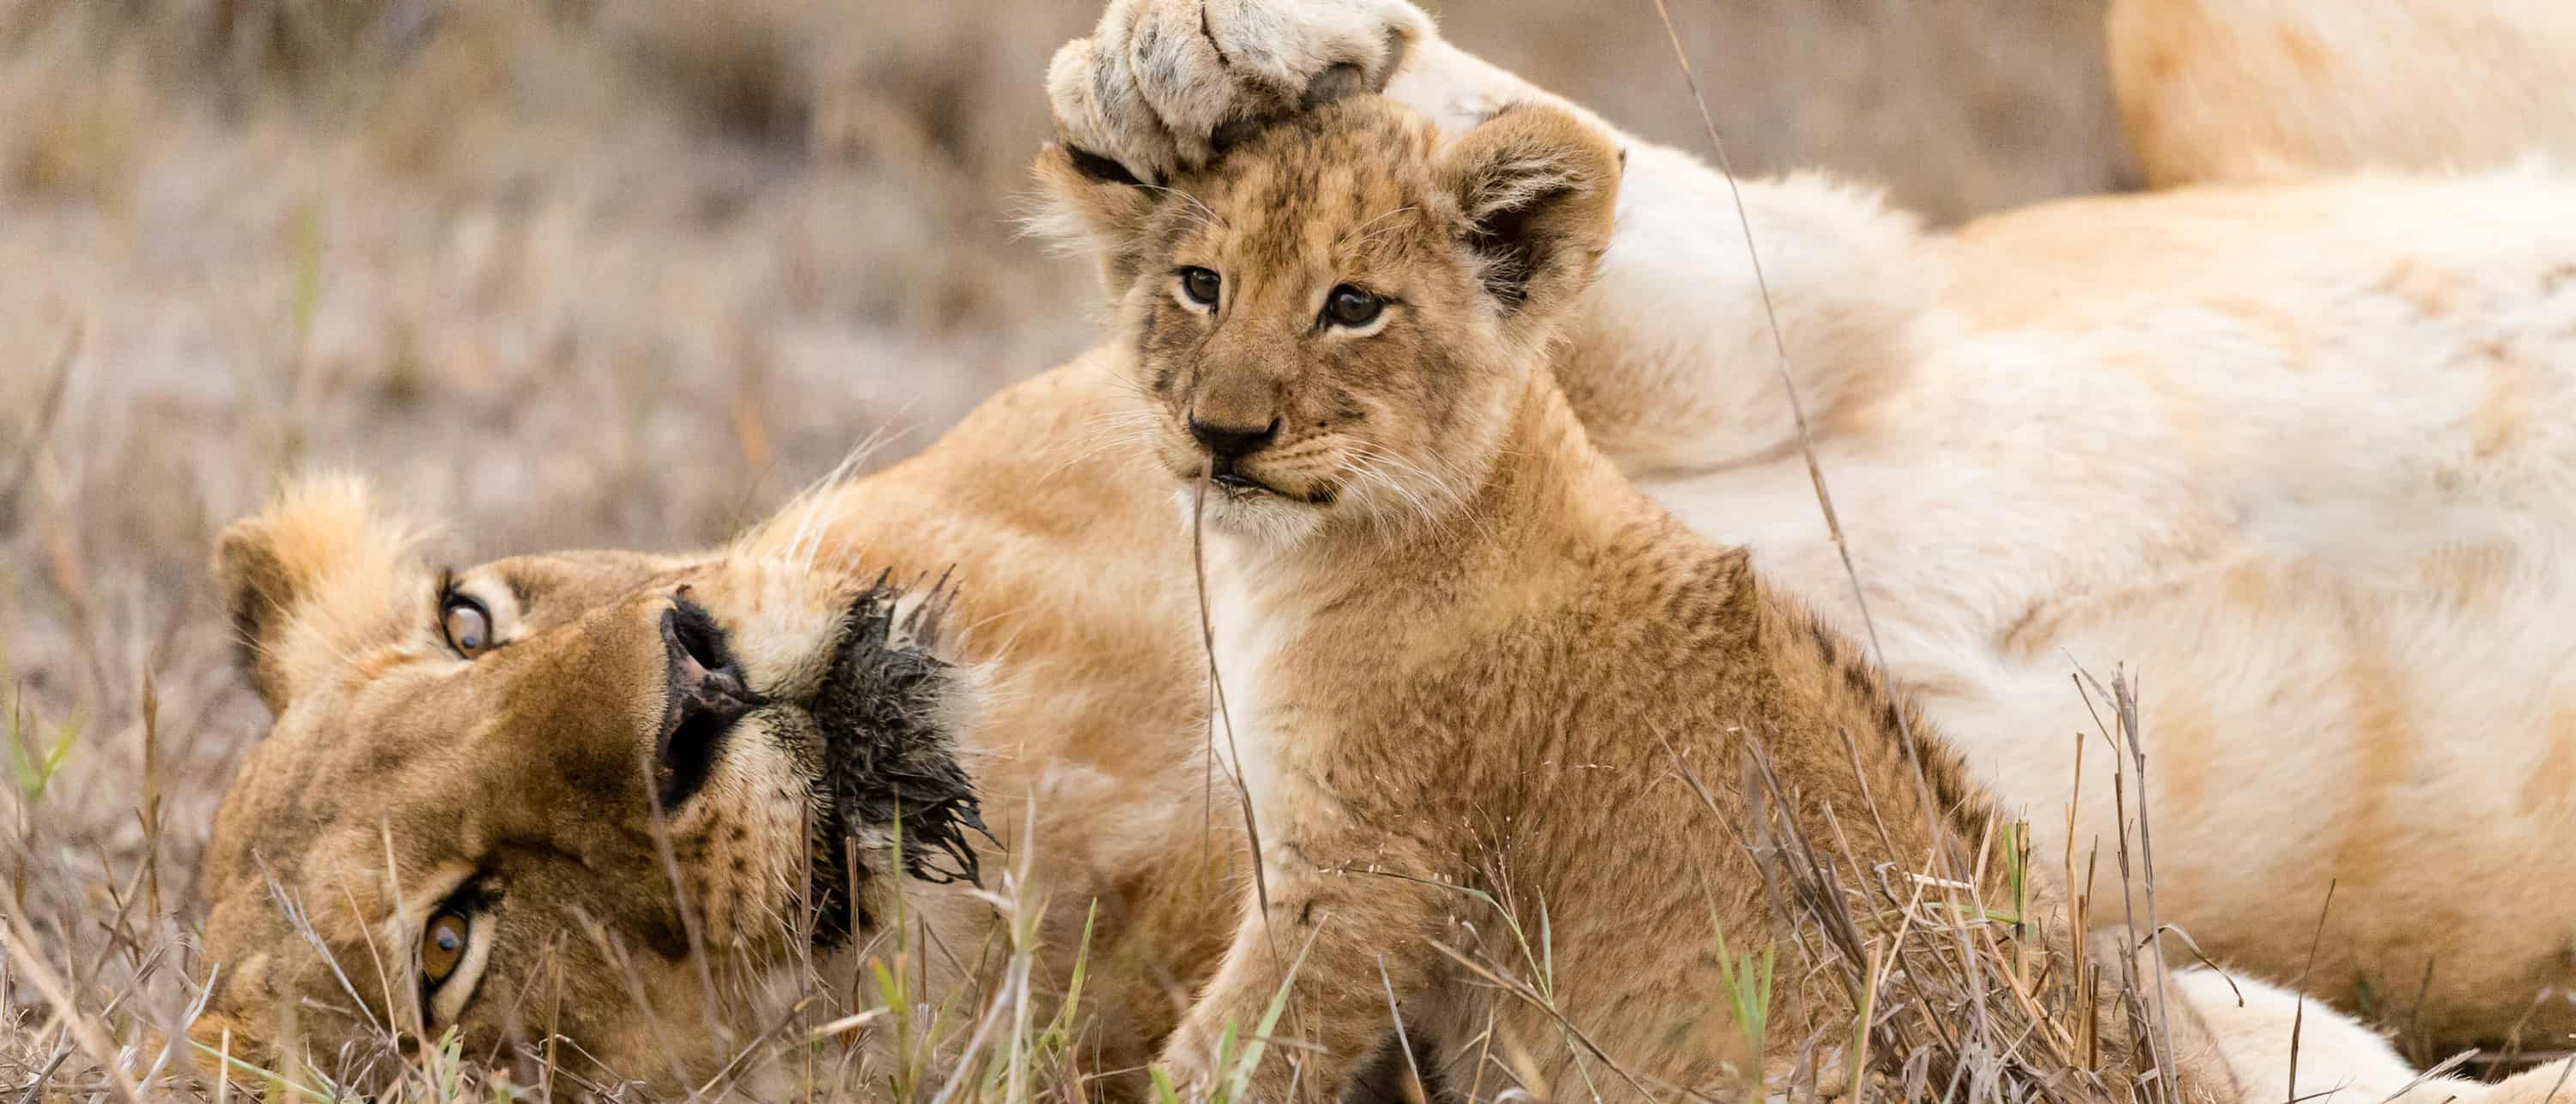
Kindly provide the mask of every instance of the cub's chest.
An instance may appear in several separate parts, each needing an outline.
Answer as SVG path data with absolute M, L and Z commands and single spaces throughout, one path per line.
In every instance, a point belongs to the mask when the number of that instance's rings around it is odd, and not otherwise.
M 1324 703 L 1332 696 L 1306 684 L 1315 666 L 1302 651 L 1312 646 L 1310 621 L 1294 605 L 1212 571 L 1209 582 L 1210 618 L 1222 716 L 1216 721 L 1214 756 L 1238 774 L 1261 824 L 1282 826 L 1338 811 L 1343 799 L 1321 785 L 1326 759 L 1334 754 L 1338 728 Z

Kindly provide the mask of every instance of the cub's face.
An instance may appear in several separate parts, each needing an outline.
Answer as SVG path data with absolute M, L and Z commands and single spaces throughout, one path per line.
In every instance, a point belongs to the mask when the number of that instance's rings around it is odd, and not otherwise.
M 942 735 L 963 698 L 959 673 L 927 653 L 938 598 L 908 597 L 757 539 L 721 553 L 682 558 L 603 552 L 519 557 L 451 571 L 425 564 L 354 483 L 307 484 L 226 533 L 217 561 L 253 683 L 277 715 L 223 800 L 204 869 L 211 998 L 191 1037 L 257 1061 L 292 1036 L 311 1055 L 382 1056 L 455 1031 L 469 1055 L 510 1060 L 515 1045 L 555 1037 L 554 1060 L 598 1076 L 696 1084 L 744 1043 L 732 1035 L 769 979 L 864 929 L 893 876 L 896 818 L 910 872 L 938 879 L 972 873 L 963 831 L 979 826 L 968 782 Z
M 1616 149 L 1570 116 L 1544 107 L 1510 108 L 1453 141 L 1393 101 L 1361 96 L 1280 121 L 1200 172 L 1149 187 L 1099 158 L 1057 145 L 1040 158 L 1038 172 L 1057 200 L 1056 223 L 1098 248 L 1157 428 L 1156 451 L 1178 481 L 1212 475 L 1207 518 L 1218 526 L 1287 543 L 1347 522 L 1398 526 L 1435 520 L 1481 483 L 1509 417 L 1552 336 L 1552 321 L 1579 292 L 1608 236 L 1619 168 Z

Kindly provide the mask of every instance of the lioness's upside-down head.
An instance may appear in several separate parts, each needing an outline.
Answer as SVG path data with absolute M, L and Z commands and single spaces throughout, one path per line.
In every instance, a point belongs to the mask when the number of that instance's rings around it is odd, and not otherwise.
M 940 597 L 904 600 L 874 577 L 806 562 L 785 532 L 691 558 L 598 551 L 517 557 L 456 571 L 434 570 L 353 480 L 304 484 L 224 534 L 215 565 L 254 686 L 277 718 L 223 799 L 204 866 L 211 1000 L 192 1037 L 259 1060 L 290 1032 L 314 1055 L 457 1032 L 470 1056 L 511 1058 L 510 1044 L 558 1036 L 557 1061 L 652 1081 L 704 1078 L 741 1043 L 720 1028 L 765 975 L 866 927 L 900 822 L 903 863 L 917 876 L 971 875 L 974 857 L 960 833 L 980 826 L 971 789 L 947 739 L 967 698 L 962 673 L 928 654 Z
M 1452 506 L 1482 480 L 1510 412 L 1608 242 L 1622 156 L 1604 135 L 1561 110 L 1515 105 L 1455 137 L 1389 99 L 1361 95 L 1281 120 L 1202 171 L 1148 187 L 1110 163 L 1058 144 L 1041 157 L 1037 171 L 1060 205 L 1058 224 L 1098 250 L 1124 336 L 1136 344 L 1139 379 L 1163 417 L 1158 453 L 1175 473 L 1192 481 L 1210 467 L 1221 492 L 1211 496 L 1209 518 L 1227 527 L 1292 541 L 1343 519 L 1395 524 Z

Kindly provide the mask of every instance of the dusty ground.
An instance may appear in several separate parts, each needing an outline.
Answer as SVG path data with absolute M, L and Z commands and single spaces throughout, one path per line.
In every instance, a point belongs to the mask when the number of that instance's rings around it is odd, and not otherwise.
M 290 471 L 324 465 L 362 471 L 447 526 L 438 544 L 460 560 L 557 545 L 686 547 L 722 537 L 883 429 L 889 458 L 927 441 L 1002 382 L 1038 371 L 1083 347 L 1093 327 L 1087 275 L 1013 235 L 1024 164 L 1048 130 L 1038 83 L 1048 54 L 1097 15 L 1094 3 L 888 3 L 769 0 L 725 6 L 674 0 L 124 0 L 0 0 L 0 710 L 2 911 L 17 915 L 80 1001 L 181 1002 L 193 914 L 189 878 L 217 794 L 264 717 L 230 672 L 228 643 L 199 582 L 212 535 Z M 2100 59 L 2100 0 L 1673 0 L 1674 14 L 1741 169 L 1822 165 L 1870 179 L 1939 221 L 2127 180 Z M 1449 3 L 1449 36 L 1656 138 L 1699 148 L 1698 124 L 1650 1 Z M 0 965 L 0 1091 L 13 1093 L 56 1043 L 23 969 Z

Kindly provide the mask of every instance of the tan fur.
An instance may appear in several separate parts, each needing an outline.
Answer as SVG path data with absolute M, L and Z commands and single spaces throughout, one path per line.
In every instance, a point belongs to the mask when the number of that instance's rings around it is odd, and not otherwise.
M 2576 444 L 2576 183 L 2541 166 L 2469 175 L 2377 174 L 2057 201 L 1929 235 L 1863 193 L 1805 176 L 1731 183 L 1701 160 L 1598 124 L 1629 156 L 1610 246 L 1556 369 L 1594 441 L 1651 496 L 1704 535 L 1748 546 L 1766 576 L 1850 634 L 1864 628 L 1843 557 L 1855 561 L 1891 677 L 1912 689 L 2007 807 L 2031 817 L 2043 854 L 2111 846 L 2120 822 L 2098 754 L 2078 782 L 2073 734 L 2094 730 L 2069 668 L 2144 670 L 2160 885 L 2169 915 L 2221 960 L 2278 977 L 2300 975 L 2327 883 L 2337 888 L 2313 977 L 2344 1008 L 2391 1009 L 2393 994 L 2424 994 L 2404 1016 L 2447 1047 L 2576 1032 L 2576 961 L 2567 956 L 2576 874 L 2555 858 L 2569 829 L 2566 780 L 2542 772 L 2575 736 L 2547 687 L 2576 652 L 2562 579 Z M 1101 57 L 1198 72 L 1197 95 L 1246 85 L 1222 57 L 1298 51 L 1299 23 L 1231 2 L 1121 0 L 1102 40 L 1064 52 L 1050 82 L 1069 141 L 1100 150 L 1168 145 L 1149 125 L 1104 135 L 1086 104 L 1132 85 Z M 1415 43 L 1386 92 L 1455 129 L 1506 103 L 1563 101 L 1440 40 L 1408 4 L 1376 3 L 1390 39 Z M 2412 113 L 2480 83 L 2388 80 L 2314 102 L 2320 130 L 2378 109 Z M 1770 323 L 1775 315 L 1847 543 L 1827 531 L 1782 383 Z M 1183 17 L 1203 11 L 1222 56 L 1118 28 Z M 2503 96 L 2473 108 L 2507 121 L 2527 114 Z M 2427 64 L 2476 67 L 2481 54 L 2447 50 Z M 2364 21 L 2391 5 L 2351 5 L 2338 18 Z M 2423 163 L 2396 139 L 2389 161 Z M 2561 56 L 2539 47 L 2506 65 Z
M 2128 139 L 2153 187 L 2199 182 L 2300 179 L 2363 169 L 2492 169 L 2538 153 L 2576 161 L 2576 7 L 2547 0 L 2114 0 L 2108 17 L 2109 66 Z
M 252 650 L 245 658 L 252 683 L 272 709 L 282 709 L 289 687 L 312 684 L 352 651 L 368 648 L 400 621 L 395 612 L 410 595 L 405 574 L 412 537 L 400 522 L 379 515 L 362 482 L 352 478 L 320 478 L 290 488 L 261 518 L 236 525 L 224 535 L 217 561 L 220 586 L 228 596 L 233 626 L 241 645 Z M 297 621 L 295 633 L 274 632 L 278 621 Z
M 802 780 L 762 748 L 806 723 L 786 709 L 747 717 L 717 782 L 669 824 L 715 986 L 701 984 L 641 802 L 626 785 L 663 694 L 654 616 L 683 585 L 723 623 L 754 681 L 795 679 L 830 635 L 829 618 L 881 571 L 919 581 L 950 571 L 963 592 L 943 649 L 973 672 L 974 723 L 955 722 L 1001 849 L 984 857 L 987 885 L 1008 868 L 1034 871 L 1020 899 L 1045 913 L 1040 999 L 1065 992 L 1087 916 L 1095 906 L 1083 1048 L 1089 1068 L 1131 1082 L 1222 945 L 1239 820 L 1198 755 L 1196 663 L 1162 512 L 1130 496 L 1123 449 L 1099 427 L 1122 393 L 1110 374 L 1082 362 L 999 394 L 939 444 L 883 472 L 802 498 L 732 546 L 699 554 L 564 553 L 506 559 L 456 572 L 460 587 L 490 603 L 504 645 L 474 664 L 458 661 L 437 636 L 434 571 L 355 480 L 311 480 L 226 533 L 215 570 L 248 633 L 245 666 L 279 715 L 226 794 L 204 868 L 210 1002 L 192 1037 L 262 1062 L 290 1039 L 321 1055 L 416 1024 L 415 950 L 428 904 L 477 869 L 491 875 L 505 902 L 482 978 L 459 1017 L 425 1023 L 432 1037 L 454 1022 L 477 1054 L 543 1029 L 563 1036 L 566 1068 L 672 1086 L 701 1084 L 764 1027 L 748 987 L 797 963 L 788 920 L 805 843 L 762 802 L 759 777 L 801 792 Z M 926 937 L 959 949 L 984 945 L 997 914 L 974 894 L 916 884 L 904 908 Z M 977 979 L 958 956 L 923 955 L 932 1003 Z M 569 744 L 602 751 L 596 775 L 553 770 Z M 844 956 L 819 964 L 834 993 L 864 964 Z M 873 909 L 892 910 L 896 878 L 877 877 Z M 309 917 L 316 938 L 298 935 L 281 902 Z M 495 871 L 492 849 L 505 841 L 523 857 Z
M 2019 774 L 1996 784 L 2046 827 L 2068 787 L 2052 747 L 2073 727 L 2064 656 L 2148 659 L 2155 772 L 2161 885 L 2200 943 L 2284 977 L 2299 972 L 2323 879 L 2311 848 L 2379 837 L 2392 865 L 2341 885 L 2318 976 L 2413 983 L 2427 954 L 2440 964 L 2427 1022 L 2446 1038 L 2566 1029 L 2561 1000 L 2525 1020 L 2536 984 L 2558 985 L 2567 893 L 2553 878 L 2571 804 L 2554 765 L 2576 738 L 2561 702 L 2541 739 L 2485 687 L 2501 660 L 2552 654 L 2487 631 L 2518 608 L 2560 626 L 2531 588 L 2559 554 L 2546 538 L 2394 548 L 2390 564 L 2248 554 L 2240 520 L 2185 507 L 2292 496 L 2358 510 L 2355 533 L 2321 551 L 2374 547 L 2425 522 L 2413 499 L 2263 476 L 2282 455 L 2360 459 L 2451 446 L 2445 371 L 2481 383 L 2456 442 L 2461 456 L 2528 464 L 2554 433 L 2550 365 L 2571 269 L 2548 237 L 2561 188 L 2526 175 L 2193 191 L 2042 206 L 1933 238 L 1855 190 L 1810 179 L 1745 184 L 1776 302 L 1900 679 Z M 377 962 L 399 971 L 423 896 L 456 875 L 456 820 L 508 816 L 535 841 L 577 837 L 589 791 L 538 772 L 455 767 L 525 761 L 560 743 L 551 705 L 617 715 L 653 688 L 612 674 L 643 639 L 627 621 L 666 572 L 706 578 L 721 618 L 814 616 L 881 566 L 913 579 L 956 566 L 962 587 L 953 652 L 985 672 L 980 711 L 959 732 L 1007 852 L 986 855 L 987 873 L 1028 860 L 1023 897 L 1047 907 L 1041 992 L 1061 992 L 1086 906 L 1101 903 L 1092 949 L 1097 1069 L 1130 1069 L 1150 1057 L 1227 940 L 1243 879 L 1227 786 L 1208 787 L 1200 654 L 1185 535 L 1173 526 L 1168 464 L 1143 458 L 1133 352 L 1113 346 L 1004 392 L 919 457 L 797 503 L 736 548 L 680 558 L 544 555 L 464 571 L 569 581 L 527 616 L 559 655 L 467 686 L 456 709 L 408 709 L 393 692 L 437 661 L 425 570 L 397 522 L 342 489 L 298 495 L 242 530 L 222 570 L 255 639 L 251 679 L 282 713 L 229 792 L 206 863 L 207 959 L 218 991 L 200 1035 L 268 1036 L 285 1022 L 324 1047 L 351 1032 L 343 972 L 377 1019 L 395 1018 Z M 1595 442 L 1702 529 L 1722 528 L 1838 625 L 1855 625 L 1798 459 L 1735 237 L 1725 189 L 1685 154 L 1629 140 L 1618 227 L 1597 285 L 1571 318 L 1557 373 Z M 695 1084 L 761 1024 L 708 1013 L 692 961 L 644 958 L 647 1016 L 599 947 L 639 945 L 668 881 L 632 837 L 609 861 L 623 890 L 601 929 L 565 921 L 606 878 L 533 879 L 515 890 L 527 922 L 491 952 L 493 977 L 567 953 L 560 1031 L 630 1076 Z M 1260 101 L 1334 63 L 1456 126 L 1545 93 L 1447 44 L 1404 3 L 1119 0 L 1109 20 L 1206 29 L 1161 41 L 1276 65 Z M 2347 733 L 2380 732 L 2407 704 L 2405 731 L 2448 736 L 2474 786 L 2416 801 L 2405 762 L 2379 758 L 2371 792 L 2325 784 Z M 1152 163 L 1159 113 L 1180 106 L 1225 115 L 1241 74 L 1209 59 L 1162 74 L 1170 86 L 1103 151 Z M 1979 542 L 1948 545 L 1917 491 L 1951 470 L 2051 476 L 2039 494 L 1947 517 Z M 2336 697 L 2281 696 L 2209 640 L 2259 643 L 2321 659 Z M 905 887 L 908 907 L 948 946 L 977 946 L 993 931 L 991 906 L 955 887 Z M 2417 692 L 2396 703 L 2360 693 L 2380 640 L 2422 640 Z M 2514 485 L 2513 469 L 2417 464 L 2391 470 L 2452 489 Z M 1092 90 L 1087 39 L 1052 74 L 1060 113 Z M 2291 425 L 2388 428 L 2359 447 L 2341 435 L 2279 443 Z M 284 922 L 279 898 L 302 907 L 341 972 Z M 2266 1030 L 2253 1039 L 2249 1068 L 2279 1069 L 2287 1038 Z M 764 651 L 785 667 L 804 646 L 783 626 Z M 387 775 L 362 755 L 378 749 L 425 765 Z M 587 654 L 572 650 L 582 620 L 610 628 Z M 2404 410 L 2333 403 L 2396 390 Z M 934 958 L 934 993 L 966 979 Z
M 786 753 L 804 719 L 785 704 L 746 717 L 696 801 L 671 811 L 663 832 L 687 884 L 685 918 L 670 893 L 634 890 L 669 883 L 639 787 L 661 721 L 667 656 L 659 619 L 678 593 L 722 612 L 749 678 L 780 699 L 797 697 L 861 581 L 848 573 L 726 555 L 695 561 L 620 553 L 573 553 L 503 560 L 457 574 L 454 585 L 490 607 L 497 645 L 471 660 L 450 649 L 438 626 L 439 578 L 351 481 L 321 481 L 290 490 L 267 512 L 227 531 L 217 560 L 259 686 L 279 717 L 225 796 L 203 870 L 213 994 L 196 1038 L 257 1058 L 282 1034 L 328 1054 L 348 1040 L 460 1029 L 469 1048 L 487 1054 L 528 1030 L 536 1006 L 606 1066 L 657 1079 L 725 1057 L 726 1036 L 705 1030 L 746 978 L 792 954 L 780 917 L 795 912 L 789 890 L 804 879 L 804 792 Z M 468 886 L 488 886 L 490 905 L 477 911 L 466 985 L 423 992 L 418 966 L 422 925 L 444 900 Z M 706 979 L 691 959 L 709 955 Z
M 1388 1033 L 1391 1002 L 1457 1080 L 1473 1076 L 1480 1029 L 1531 1050 L 1548 1080 L 1571 1084 L 1577 1053 L 1554 1026 L 1560 1014 L 1641 1086 L 1596 1069 L 1591 1081 L 1606 1097 L 1723 1092 L 1843 1019 L 1774 1020 L 1768 1053 L 1750 1055 L 1724 1012 L 1720 933 L 1747 949 L 1775 944 L 1764 871 L 1740 842 L 1768 831 L 1746 816 L 1748 754 L 1775 767 L 1792 819 L 1808 839 L 1841 839 L 1835 824 L 1866 824 L 1851 873 L 1940 854 L 1963 863 L 1992 813 L 1959 760 L 1919 716 L 1910 717 L 1930 795 L 1920 803 L 1902 704 L 1846 641 L 1755 577 L 1745 551 L 1704 541 L 1638 493 L 1589 442 L 1547 369 L 1549 344 L 1608 236 L 1618 153 L 1580 120 L 1545 107 L 1510 109 L 1450 142 L 1391 101 L 1359 98 L 1318 109 L 1157 190 L 1086 179 L 1060 150 L 1041 169 L 1067 202 L 1116 220 L 1092 228 L 1133 251 L 1119 320 L 1161 432 L 1166 488 L 1193 479 L 1206 460 L 1189 427 L 1213 421 L 1282 426 L 1270 445 L 1229 465 L 1247 483 L 1218 488 L 1207 503 L 1221 686 L 1256 821 L 1265 888 L 1165 1056 L 1185 1086 L 1205 1091 L 1220 1077 L 1219 1038 L 1252 1030 L 1280 988 L 1290 986 L 1294 1045 L 1251 1077 L 1257 1099 L 1333 1095 Z M 1535 930 L 1543 913 L 1550 933 L 1553 1013 L 1501 995 L 1445 951 L 1519 975 L 1525 960 L 1511 930 Z M 1389 299 L 1384 322 L 1340 327 L 1316 315 L 1335 286 L 1362 286 Z M 1215 269 L 1233 289 L 1211 309 L 1171 294 L 1180 266 Z M 1400 472 L 1410 494 L 1389 494 L 1362 472 Z M 1790 977 L 1810 966 L 1781 938 Z

